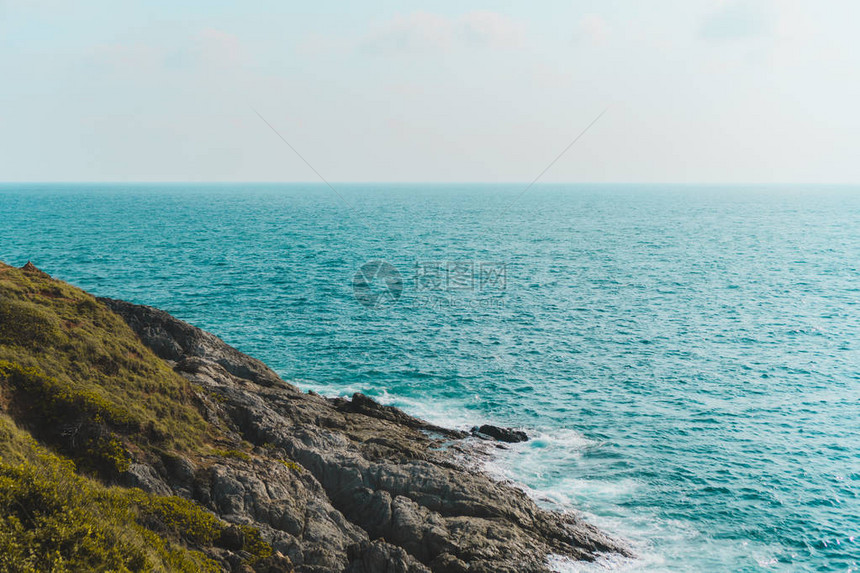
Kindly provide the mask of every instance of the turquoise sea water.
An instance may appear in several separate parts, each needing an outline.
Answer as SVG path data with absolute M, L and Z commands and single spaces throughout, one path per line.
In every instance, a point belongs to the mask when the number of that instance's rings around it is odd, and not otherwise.
M 323 185 L 7 185 L 0 186 L 0 260 L 19 266 L 29 260 L 54 275 L 98 294 L 156 306 L 213 332 L 305 388 L 335 395 L 361 391 L 441 423 L 464 426 L 485 422 L 525 427 L 535 438 L 502 454 L 487 469 L 522 483 L 545 504 L 581 510 L 600 526 L 631 541 L 640 558 L 586 566 L 556 561 L 562 570 L 681 571 L 857 571 L 860 560 L 860 189 L 826 187 L 538 186 L 516 201 L 521 185 L 335 185 L 351 208 Z M 383 297 L 378 308 L 363 307 L 353 295 L 355 273 L 366 261 L 385 260 L 401 273 L 402 294 L 395 304 Z M 375 280 L 367 292 L 385 295 L 394 284 Z

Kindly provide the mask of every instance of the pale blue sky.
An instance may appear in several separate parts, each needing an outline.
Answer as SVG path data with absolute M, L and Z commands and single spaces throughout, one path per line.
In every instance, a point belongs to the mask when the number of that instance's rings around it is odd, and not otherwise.
M 316 176 L 254 115 L 253 106 L 330 181 L 530 181 L 606 106 L 609 112 L 543 177 L 546 181 L 695 182 L 860 182 L 860 35 L 860 2 L 755 0 L 428 2 L 218 2 L 0 0 L 0 181 L 314 181 Z

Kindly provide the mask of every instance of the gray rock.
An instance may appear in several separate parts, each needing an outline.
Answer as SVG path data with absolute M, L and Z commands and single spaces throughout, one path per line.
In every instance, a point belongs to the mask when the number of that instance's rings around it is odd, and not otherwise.
M 401 548 L 381 540 L 375 541 L 354 546 L 350 548 L 350 563 L 344 573 L 431 573 L 430 569 L 413 558 Z
M 496 440 L 509 443 L 516 443 L 528 441 L 528 435 L 523 431 L 510 428 L 505 428 L 492 425 L 481 425 L 483 426 L 471 428 L 472 434 L 480 437 L 487 436 Z
M 135 479 L 154 492 L 162 488 L 191 497 L 229 522 L 253 524 L 285 558 L 272 567 L 290 566 L 303 573 L 346 571 L 353 573 L 432 573 L 548 572 L 547 556 L 557 554 L 579 560 L 592 560 L 602 553 L 630 554 L 629 548 L 573 515 L 543 510 L 515 486 L 498 482 L 460 460 L 475 441 L 464 432 L 440 428 L 356 393 L 351 399 L 327 399 L 313 393 L 304 393 L 282 380 L 264 364 L 237 351 L 213 335 L 190 326 L 156 309 L 108 299 L 99 299 L 124 318 L 146 345 L 192 383 L 201 413 L 238 445 L 244 440 L 256 446 L 250 459 L 221 458 L 196 461 L 165 459 L 162 474 L 133 465 Z M 520 431 L 482 425 L 477 433 L 510 443 L 528 438 Z
M 115 312 L 121 315 L 155 353 L 164 360 L 175 361 L 189 357 L 201 357 L 222 365 L 231 373 L 240 378 L 246 379 L 263 386 L 276 386 L 298 390 L 282 381 L 273 371 L 260 361 L 243 354 L 226 344 L 216 336 L 174 318 L 166 312 L 150 307 L 136 305 L 123 301 L 106 298 L 97 299 Z
M 152 466 L 144 463 L 131 463 L 129 468 L 122 477 L 122 482 L 129 487 L 136 487 L 148 492 L 163 495 L 170 495 L 173 491 L 169 485 L 164 482 L 162 478 Z

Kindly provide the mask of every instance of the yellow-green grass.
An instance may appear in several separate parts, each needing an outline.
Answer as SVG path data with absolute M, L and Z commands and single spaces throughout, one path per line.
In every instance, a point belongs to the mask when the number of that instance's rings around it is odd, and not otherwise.
M 0 416 L 0 571 L 51 571 L 56 572 L 107 571 L 218 571 L 216 563 L 199 552 L 188 548 L 185 543 L 197 543 L 198 539 L 186 539 L 189 531 L 207 546 L 225 524 L 185 499 L 152 496 L 136 489 L 106 487 L 92 479 L 76 475 L 71 462 L 47 451 L 4 416 Z
M 204 552 L 218 546 L 227 524 L 191 501 L 177 497 L 152 495 L 139 490 L 106 485 L 117 481 L 135 459 L 142 462 L 180 454 L 204 464 L 218 454 L 250 462 L 250 455 L 237 449 L 251 446 L 226 439 L 220 429 L 204 420 L 197 408 L 192 386 L 144 346 L 125 322 L 87 293 L 39 272 L 16 269 L 0 262 L 0 571 L 207 571 L 220 569 Z M 254 527 L 240 526 L 250 564 L 273 552 Z
M 0 390 L 5 408 L 18 421 L 33 431 L 34 435 L 73 457 L 83 468 L 107 472 L 124 469 L 122 449 L 198 452 L 218 437 L 217 429 L 206 423 L 194 405 L 190 383 L 175 373 L 142 344 L 124 321 L 85 292 L 41 273 L 24 271 L 0 263 Z M 87 460 L 81 453 L 78 441 L 93 441 L 99 459 Z M 101 463 L 104 456 L 114 459 L 117 464 Z

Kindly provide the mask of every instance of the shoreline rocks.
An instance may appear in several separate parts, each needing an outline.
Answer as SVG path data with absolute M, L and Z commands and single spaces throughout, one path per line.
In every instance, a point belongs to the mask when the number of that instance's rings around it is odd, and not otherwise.
M 213 335 L 182 322 L 162 311 L 117 300 L 98 300 L 123 318 L 150 349 L 193 385 L 199 409 L 207 420 L 227 429 L 234 443 L 250 443 L 254 453 L 226 455 L 216 463 L 172 457 L 151 464 L 137 459 L 127 477 L 133 486 L 188 497 L 232 524 L 256 526 L 284 559 L 273 559 L 268 570 L 286 570 L 288 560 L 297 572 L 404 573 L 549 573 L 548 557 L 554 554 L 577 560 L 593 560 L 603 552 L 631 556 L 629 548 L 574 515 L 544 510 L 517 487 L 496 481 L 480 471 L 466 467 L 444 446 L 479 439 L 515 443 L 529 439 L 523 431 L 484 425 L 469 433 L 436 426 L 358 393 L 351 398 L 328 398 L 304 392 L 284 381 L 261 362 L 239 352 Z
M 489 438 L 508 443 L 518 443 L 528 441 L 528 436 L 524 431 L 485 424 L 479 427 L 472 427 L 471 434 L 484 439 Z

